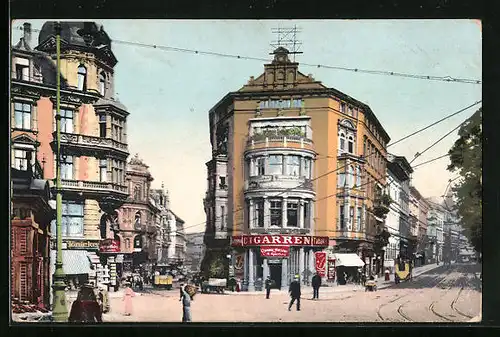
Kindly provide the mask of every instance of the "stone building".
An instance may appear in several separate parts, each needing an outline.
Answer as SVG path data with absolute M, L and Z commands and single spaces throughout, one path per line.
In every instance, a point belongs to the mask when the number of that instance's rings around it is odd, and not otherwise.
M 111 41 L 101 25 L 91 22 L 61 22 L 61 106 L 61 176 L 63 204 L 62 234 L 63 238 L 63 270 L 72 281 L 69 285 L 75 285 L 95 276 L 88 259 L 97 266 L 107 261 L 99 259 L 99 251 L 104 252 L 109 241 L 102 241 L 101 233 L 116 230 L 117 210 L 127 196 L 125 181 L 125 164 L 128 154 L 126 131 L 126 120 L 128 113 L 123 105 L 114 99 L 114 67 L 117 61 L 111 49 Z M 56 172 L 55 138 L 56 54 L 55 22 L 46 22 L 40 31 L 36 48 L 32 47 L 30 24 L 26 24 L 23 38 L 13 49 L 12 56 L 11 95 L 13 116 L 12 123 L 18 129 L 30 128 L 36 131 L 34 140 L 39 143 L 35 157 L 41 164 L 45 179 L 54 179 Z M 26 150 L 13 145 L 13 162 L 17 164 L 26 160 Z M 52 250 L 52 273 L 54 268 L 55 250 Z M 53 221 L 51 232 L 55 232 L 55 221 Z M 12 139 L 18 135 L 13 130 Z
M 212 148 L 212 158 L 207 164 L 208 187 L 204 201 L 207 223 L 205 235 L 206 252 L 202 265 L 205 274 L 213 272 L 226 276 L 234 270 L 235 277 L 241 280 L 245 289 L 253 290 L 257 282 L 269 275 L 284 289 L 295 274 L 301 274 L 303 282 L 308 282 L 315 270 L 335 269 L 335 256 L 327 260 L 326 253 L 350 254 L 350 261 L 358 264 L 360 259 L 368 265 L 372 265 L 374 236 L 384 220 L 376 219 L 369 210 L 385 185 L 386 144 L 391 140 L 369 106 L 300 72 L 298 63 L 290 61 L 288 49 L 281 47 L 275 50 L 272 62 L 264 66 L 264 73 L 256 78 L 252 76 L 246 85 L 237 91 L 228 93 L 209 111 L 209 129 Z

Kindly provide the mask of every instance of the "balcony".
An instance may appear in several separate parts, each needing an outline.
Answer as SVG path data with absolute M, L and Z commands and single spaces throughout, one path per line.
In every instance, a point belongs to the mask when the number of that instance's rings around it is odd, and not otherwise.
M 264 148 L 271 148 L 275 147 L 282 148 L 293 148 L 306 149 L 314 152 L 313 140 L 297 135 L 269 135 L 257 134 L 248 138 L 246 150 L 252 150 Z
M 115 183 L 90 181 L 72 180 L 62 179 L 61 184 L 62 188 L 66 191 L 73 191 L 92 194 L 102 195 L 117 194 L 126 198 L 128 195 L 127 186 L 120 185 Z
M 314 193 L 312 180 L 304 177 L 298 176 L 272 175 L 263 175 L 250 177 L 245 182 L 245 191 L 272 190 L 290 189 L 303 190 Z
M 61 133 L 61 145 L 66 146 L 71 146 L 77 148 L 86 149 L 95 151 L 96 150 L 101 149 L 107 152 L 113 151 L 118 152 L 124 155 L 128 155 L 128 145 L 109 138 L 98 137 L 78 134 L 68 133 Z M 53 136 L 54 140 L 56 139 L 56 134 L 54 131 Z M 55 141 L 51 142 L 55 145 Z

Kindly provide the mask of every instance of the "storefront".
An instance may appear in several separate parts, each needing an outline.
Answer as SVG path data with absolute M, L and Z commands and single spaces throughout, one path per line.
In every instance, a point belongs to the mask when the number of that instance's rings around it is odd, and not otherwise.
M 243 290 L 254 291 L 256 284 L 258 285 L 269 276 L 274 282 L 276 288 L 286 289 L 293 279 L 295 275 L 299 275 L 303 284 L 307 284 L 317 269 L 324 273 L 326 266 L 326 254 L 323 259 L 315 257 L 315 253 L 320 251 L 327 247 L 329 241 L 328 237 L 293 235 L 245 235 L 241 236 L 233 236 L 231 244 L 233 248 L 232 263 L 235 273 L 235 277 L 242 282 Z M 318 268 L 316 267 L 316 262 L 318 262 Z
M 115 239 L 106 239 L 100 241 L 99 246 L 99 254 L 101 263 L 103 267 L 98 271 L 97 275 L 98 283 L 104 284 L 108 285 L 108 290 L 117 291 L 119 286 L 119 282 L 120 276 L 118 275 L 117 268 L 118 270 L 117 264 L 119 264 L 121 269 L 121 264 L 123 261 L 123 256 L 120 252 L 120 241 Z

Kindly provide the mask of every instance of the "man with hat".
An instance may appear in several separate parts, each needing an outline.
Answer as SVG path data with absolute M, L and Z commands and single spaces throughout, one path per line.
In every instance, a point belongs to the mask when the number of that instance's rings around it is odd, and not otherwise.
M 297 301 L 296 304 L 297 311 L 300 311 L 300 301 L 301 291 L 299 279 L 299 275 L 295 275 L 294 279 L 291 283 L 289 287 L 289 293 L 291 297 L 291 301 L 289 305 L 288 310 L 291 311 L 291 308 L 294 302 Z
M 273 284 L 273 280 L 271 280 L 270 276 L 267 276 L 266 280 L 265 281 L 266 297 L 266 299 L 268 299 L 270 298 L 270 294 L 271 288 Z

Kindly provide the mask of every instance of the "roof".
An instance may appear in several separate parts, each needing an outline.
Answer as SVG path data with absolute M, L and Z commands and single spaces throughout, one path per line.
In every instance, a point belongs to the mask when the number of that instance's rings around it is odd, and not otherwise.
M 128 114 L 126 106 L 118 100 L 116 99 L 111 98 L 111 99 L 104 98 L 100 98 L 94 105 L 94 107 L 105 106 L 111 106 L 116 108 L 122 111 L 122 112 L 126 112 Z
M 69 44 L 87 47 L 87 44 L 81 34 L 84 29 L 93 35 L 92 46 L 106 45 L 111 47 L 111 40 L 104 30 L 102 25 L 94 22 L 82 21 L 64 22 L 61 22 L 61 38 L 68 42 Z M 56 21 L 46 21 L 40 31 L 38 38 L 38 43 L 41 44 L 47 39 L 55 34 L 55 27 Z
M 179 217 L 171 210 L 169 210 L 174 216 L 176 221 L 181 221 L 179 222 L 185 223 L 184 220 L 183 220 Z

